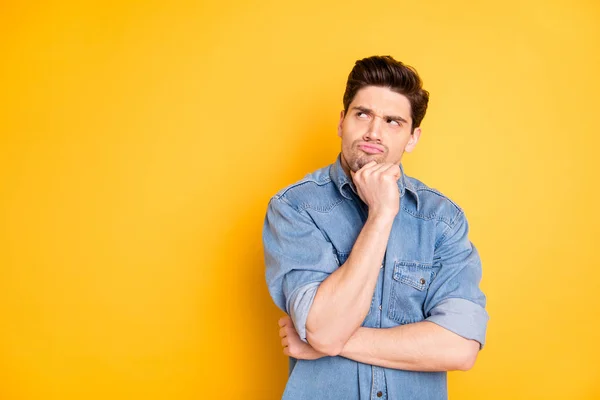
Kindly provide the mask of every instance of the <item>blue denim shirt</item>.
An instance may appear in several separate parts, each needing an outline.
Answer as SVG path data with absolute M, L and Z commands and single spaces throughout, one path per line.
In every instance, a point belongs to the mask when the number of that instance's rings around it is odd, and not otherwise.
M 488 318 L 485 308 L 486 299 L 479 287 L 481 276 L 481 262 L 477 251 L 468 238 L 468 224 L 462 209 L 441 193 L 406 175 L 400 165 L 402 174 L 398 182 L 400 194 L 400 210 L 395 218 L 369 311 L 362 326 L 373 328 L 387 328 L 426 320 L 437 324 L 463 337 L 476 340 L 483 346 Z M 343 172 L 339 155 L 335 163 L 308 175 L 298 182 L 280 191 L 270 200 L 263 229 L 263 235 L 268 289 L 276 305 L 291 317 L 301 339 L 306 341 L 306 322 L 309 311 L 320 283 L 345 262 L 367 218 L 368 208 L 359 197 L 351 179 Z M 337 356 L 310 360 L 290 359 L 290 372 L 283 398 L 296 400 L 309 399 L 403 399 L 438 400 L 447 398 L 446 372 L 418 372 L 378 367 Z

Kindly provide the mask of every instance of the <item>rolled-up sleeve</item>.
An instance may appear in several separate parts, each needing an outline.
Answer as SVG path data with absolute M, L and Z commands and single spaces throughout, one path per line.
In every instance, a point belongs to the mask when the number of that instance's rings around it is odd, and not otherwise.
M 468 224 L 463 212 L 459 211 L 452 224 L 448 225 L 438 241 L 434 254 L 434 266 L 440 267 L 430 286 L 425 304 L 425 310 L 426 320 L 437 324 L 467 339 L 475 340 L 480 343 L 480 348 L 484 347 L 487 325 L 489 318 L 486 308 L 486 298 L 479 286 L 482 275 L 481 261 L 477 250 L 468 238 Z
M 263 229 L 263 241 L 266 269 L 266 280 L 269 292 L 275 303 L 280 309 L 290 315 L 301 339 L 306 343 L 306 321 L 319 285 L 339 266 L 332 246 L 305 211 L 296 209 L 284 199 L 280 197 L 273 197 L 269 203 Z

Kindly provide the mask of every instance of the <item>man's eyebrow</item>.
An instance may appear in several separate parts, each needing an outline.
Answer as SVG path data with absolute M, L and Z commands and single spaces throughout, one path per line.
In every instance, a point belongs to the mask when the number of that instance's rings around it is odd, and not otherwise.
M 395 116 L 389 115 L 391 116 L 383 116 L 384 119 L 389 120 L 395 120 L 400 121 L 404 123 L 408 123 L 408 121 L 404 118 L 400 116 Z M 350 109 L 354 109 L 363 112 L 367 114 L 374 114 L 372 110 L 366 107 L 360 106 L 354 106 Z

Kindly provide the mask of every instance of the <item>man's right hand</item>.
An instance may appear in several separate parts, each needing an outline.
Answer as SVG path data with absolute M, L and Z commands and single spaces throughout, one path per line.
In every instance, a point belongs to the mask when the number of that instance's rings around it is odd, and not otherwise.
M 360 197 L 369 206 L 369 216 L 394 218 L 398 212 L 400 203 L 399 192 L 397 181 L 401 176 L 399 165 L 388 163 L 377 163 L 372 160 L 355 173 L 351 171 L 351 175 Z

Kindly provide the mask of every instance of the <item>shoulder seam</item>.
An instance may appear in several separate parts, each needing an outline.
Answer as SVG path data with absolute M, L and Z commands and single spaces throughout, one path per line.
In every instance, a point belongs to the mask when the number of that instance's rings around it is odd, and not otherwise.
M 281 196 L 276 195 L 272 197 L 274 199 L 283 203 L 284 203 L 300 215 L 304 214 L 302 213 L 304 212 L 305 214 L 305 209 L 300 208 L 295 206 L 291 203 L 285 198 Z
M 464 217 L 464 212 L 460 209 L 455 216 L 451 219 L 446 228 L 440 237 L 436 242 L 434 245 L 434 249 L 437 250 L 437 249 L 441 243 L 445 240 L 449 232 L 453 230 L 456 226 L 456 222 L 462 214 Z
M 447 196 L 442 193 L 436 189 L 424 186 L 420 186 L 416 188 L 415 189 L 415 190 L 420 191 L 427 191 L 435 194 L 450 202 L 457 210 L 457 211 L 461 212 L 463 211 L 461 207 L 455 202 Z
M 278 198 L 283 197 L 284 197 L 288 191 L 299 186 L 303 185 L 307 183 L 313 183 L 319 186 L 323 186 L 331 182 L 331 178 L 328 177 L 322 181 L 318 181 L 314 179 L 310 178 L 305 178 L 293 184 L 292 184 L 285 188 L 279 193 L 274 196 Z

